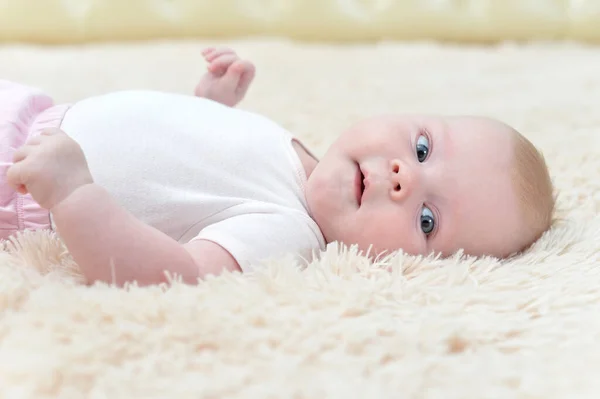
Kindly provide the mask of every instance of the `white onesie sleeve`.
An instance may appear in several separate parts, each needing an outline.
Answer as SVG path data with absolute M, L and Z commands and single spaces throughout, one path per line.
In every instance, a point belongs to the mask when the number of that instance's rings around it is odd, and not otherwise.
M 206 227 L 192 240 L 205 239 L 218 244 L 228 251 L 236 260 L 244 272 L 250 271 L 256 263 L 269 258 L 274 258 L 286 254 L 294 254 L 300 259 L 310 260 L 313 253 L 321 248 L 322 241 L 310 226 L 306 216 L 298 214 L 268 213 L 249 213 L 234 216 Z

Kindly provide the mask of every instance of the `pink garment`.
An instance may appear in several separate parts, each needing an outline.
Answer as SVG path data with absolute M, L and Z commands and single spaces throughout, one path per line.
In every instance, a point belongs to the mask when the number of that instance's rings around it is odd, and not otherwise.
M 51 98 L 39 90 L 34 88 L 7 81 L 0 80 L 0 239 L 5 239 L 18 231 L 36 229 L 51 229 L 49 212 L 39 206 L 29 194 L 23 195 L 16 192 L 8 185 L 6 177 L 8 169 L 12 164 L 14 151 L 25 144 L 28 139 L 37 135 L 46 128 L 59 127 L 64 116 L 70 105 L 66 104 L 55 106 Z

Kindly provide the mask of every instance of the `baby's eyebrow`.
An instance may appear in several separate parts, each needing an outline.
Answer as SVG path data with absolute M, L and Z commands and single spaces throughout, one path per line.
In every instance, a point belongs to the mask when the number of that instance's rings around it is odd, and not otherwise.
M 460 226 L 459 215 L 461 212 L 459 208 L 461 205 L 461 199 L 453 197 L 445 197 L 441 198 L 438 198 L 435 203 L 439 213 L 438 228 L 437 234 L 431 241 L 432 247 L 434 247 L 440 252 L 447 254 L 454 252 L 451 250 L 455 245 L 456 247 L 458 230 Z
M 454 155 L 454 144 L 452 138 L 451 129 L 448 123 L 444 121 L 442 121 L 439 128 L 435 129 L 437 138 L 436 147 L 440 145 L 443 152 L 444 158 L 445 161 L 449 161 Z

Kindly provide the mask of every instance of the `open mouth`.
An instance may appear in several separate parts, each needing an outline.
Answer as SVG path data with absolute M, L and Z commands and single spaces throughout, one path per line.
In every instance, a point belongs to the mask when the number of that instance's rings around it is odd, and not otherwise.
M 362 202 L 362 199 L 365 187 L 364 184 L 364 176 L 361 169 L 359 164 L 357 162 L 357 171 L 355 181 L 355 185 L 356 197 L 358 205 L 360 206 Z

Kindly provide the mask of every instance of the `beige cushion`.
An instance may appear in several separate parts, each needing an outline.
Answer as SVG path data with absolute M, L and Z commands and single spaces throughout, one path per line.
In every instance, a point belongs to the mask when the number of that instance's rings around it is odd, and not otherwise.
M 76 42 L 94 40 L 112 40 L 191 36 L 206 37 L 240 36 L 250 34 L 274 34 L 299 39 L 323 40 L 392 39 L 425 39 L 471 41 L 475 42 L 518 39 L 554 39 L 559 38 L 600 41 L 600 1 L 594 0 L 217 0 L 2 0 L 0 4 L 0 40 L 32 41 L 46 43 Z

